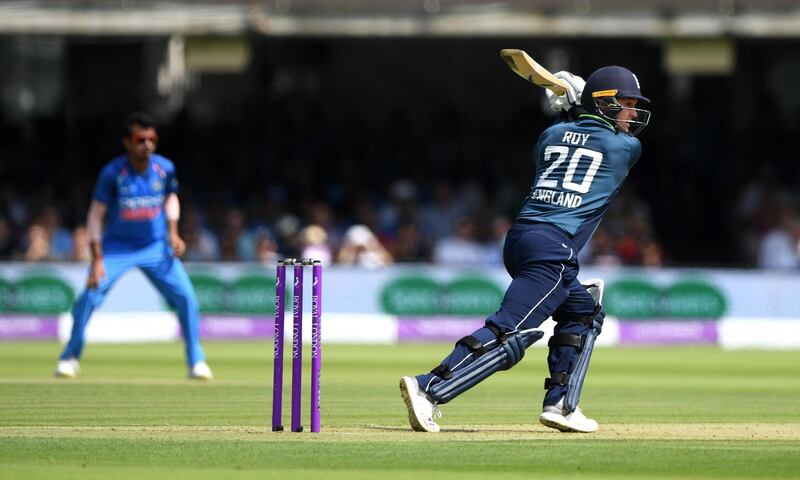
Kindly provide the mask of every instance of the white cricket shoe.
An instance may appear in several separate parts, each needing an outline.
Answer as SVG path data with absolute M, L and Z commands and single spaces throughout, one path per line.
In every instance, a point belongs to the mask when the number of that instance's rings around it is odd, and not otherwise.
M 77 377 L 80 371 L 80 366 L 78 360 L 74 358 L 70 358 L 68 359 L 60 360 L 57 365 L 55 372 L 55 376 L 58 378 L 64 378 L 73 379 Z
M 189 372 L 189 379 L 206 380 L 213 380 L 213 374 L 210 368 L 206 362 L 202 361 L 197 363 L 192 366 Z
M 563 406 L 563 398 L 555 405 L 549 406 L 545 406 L 542 413 L 539 417 L 539 421 L 544 425 L 551 428 L 557 429 L 563 432 L 571 432 L 590 433 L 598 430 L 598 423 L 592 419 L 586 418 L 578 406 L 574 412 L 567 411 Z
M 440 432 L 440 427 L 433 419 L 441 417 L 441 412 L 421 389 L 420 389 L 416 379 L 413 377 L 404 376 L 400 382 L 400 388 L 402 397 L 407 407 L 409 422 L 413 430 L 423 432 Z

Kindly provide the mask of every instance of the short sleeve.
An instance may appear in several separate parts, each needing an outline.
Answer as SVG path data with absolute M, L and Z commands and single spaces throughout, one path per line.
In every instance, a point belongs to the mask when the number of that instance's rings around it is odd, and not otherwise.
M 165 170 L 166 172 L 166 187 L 165 189 L 167 194 L 173 193 L 177 194 L 179 190 L 179 183 L 177 179 L 175 166 L 170 161 L 166 166 Z
M 113 169 L 109 166 L 102 169 L 95 186 L 93 194 L 93 198 L 106 204 L 111 204 L 114 200 L 116 195 L 115 182 L 115 177 Z

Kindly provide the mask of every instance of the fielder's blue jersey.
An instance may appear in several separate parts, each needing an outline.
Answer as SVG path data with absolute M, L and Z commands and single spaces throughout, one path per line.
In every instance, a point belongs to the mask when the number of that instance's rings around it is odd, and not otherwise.
M 579 250 L 585 245 L 608 209 L 610 203 L 620 189 L 630 170 L 640 156 L 641 144 L 636 138 L 616 131 L 606 122 L 598 117 L 583 114 L 577 121 L 554 124 L 542 133 L 534 149 L 536 173 L 530 194 L 527 198 L 517 220 L 553 224 L 572 235 L 575 244 Z
M 110 253 L 135 251 L 167 237 L 167 227 L 164 207 L 166 196 L 171 193 L 177 193 L 178 187 L 174 164 L 163 156 L 152 154 L 147 170 L 143 173 L 136 172 L 126 155 L 119 156 L 108 163 L 101 171 L 94 191 L 93 198 L 107 205 L 108 210 L 103 243 L 104 250 Z

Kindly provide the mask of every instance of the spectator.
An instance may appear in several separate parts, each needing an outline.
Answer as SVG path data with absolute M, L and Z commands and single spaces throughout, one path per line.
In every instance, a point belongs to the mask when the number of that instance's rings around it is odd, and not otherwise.
M 390 251 L 396 262 L 425 262 L 430 261 L 431 250 L 428 242 L 422 235 L 417 223 L 410 219 L 406 219 L 400 223 L 396 239 L 391 245 Z
M 277 240 L 279 247 L 279 251 L 284 253 L 289 257 L 293 257 L 298 255 L 302 255 L 302 242 L 300 232 L 300 219 L 292 213 L 287 212 L 282 214 L 276 219 L 275 226 L 277 234 Z
M 433 261 L 436 263 L 456 265 L 481 265 L 485 263 L 485 252 L 483 247 L 476 239 L 476 226 L 474 220 L 467 216 L 463 216 L 457 221 L 455 229 L 452 235 L 444 238 L 435 244 L 433 252 Z
M 302 245 L 301 258 L 309 258 L 321 261 L 323 265 L 331 264 L 332 254 L 331 249 L 327 242 L 328 236 L 325 229 L 318 225 L 313 224 L 303 228 L 300 233 L 300 240 Z
M 186 252 L 183 257 L 188 261 L 213 261 L 219 259 L 219 245 L 216 236 L 203 225 L 200 212 L 198 206 L 191 206 L 190 208 L 186 208 L 183 214 L 182 230 L 186 243 Z
M 441 239 L 450 235 L 456 227 L 457 220 L 462 216 L 460 208 L 458 204 L 454 199 L 451 185 L 446 182 L 437 182 L 433 188 L 432 203 L 423 206 L 421 219 L 423 232 L 434 242 L 438 242 Z
M 486 251 L 485 256 L 487 264 L 493 266 L 503 266 L 503 248 L 506 234 L 512 226 L 512 222 L 506 215 L 496 215 L 492 221 L 490 238 L 486 246 Z
M 0 215 L 0 258 L 6 258 L 10 257 L 14 250 L 15 244 L 11 228 L 7 219 L 5 216 Z
M 27 245 L 23 257 L 26 262 L 35 262 L 48 260 L 52 260 L 51 253 L 50 237 L 46 228 L 38 224 L 32 224 L 27 231 Z
M 614 238 L 608 231 L 608 229 L 601 223 L 585 247 L 579 254 L 579 262 L 600 266 L 618 266 L 622 263 L 617 252 L 616 242 Z
M 246 228 L 246 221 L 244 213 L 241 209 L 232 207 L 226 210 L 225 215 L 225 224 L 220 236 L 220 251 L 221 259 L 227 261 L 251 261 L 255 259 L 255 240 L 252 234 Z
M 274 266 L 279 258 L 278 251 L 278 245 L 272 233 L 266 228 L 262 227 L 262 228 L 257 229 L 254 235 L 255 241 L 255 252 L 256 260 L 260 263 L 269 266 Z
M 63 225 L 61 215 L 57 208 L 51 204 L 45 204 L 37 213 L 32 222 L 44 228 L 48 237 L 49 251 L 48 259 L 53 260 L 65 260 L 70 257 L 72 250 L 72 235 L 69 229 Z
M 646 240 L 641 246 L 641 265 L 647 267 L 659 267 L 663 266 L 663 252 L 659 244 L 652 240 Z
M 381 206 L 379 211 L 376 212 L 376 218 L 374 222 L 360 221 L 369 228 L 382 240 L 386 241 L 393 240 L 397 236 L 400 225 L 401 219 L 414 211 L 417 194 L 417 189 L 415 184 L 407 179 L 398 179 L 391 184 L 388 190 L 388 201 Z
M 336 223 L 334 214 L 331 207 L 323 202 L 311 202 L 304 207 L 305 215 L 305 223 L 308 225 L 317 225 L 326 233 L 326 242 L 330 250 L 335 250 L 335 246 L 339 244 L 340 240 L 340 234 Z
M 368 227 L 359 224 L 351 227 L 347 230 L 344 236 L 343 242 L 338 254 L 338 262 L 343 265 L 354 266 L 360 266 L 368 268 L 378 268 L 392 264 L 394 260 L 392 256 L 383 246 Z
M 789 207 L 782 207 L 778 213 L 775 225 L 764 234 L 759 247 L 758 267 L 764 269 L 796 269 L 800 264 L 800 259 L 798 255 L 798 240 L 800 240 L 800 226 L 796 215 Z
M 69 260 L 75 262 L 81 262 L 83 263 L 91 261 L 91 253 L 88 232 L 85 226 L 81 225 L 72 230 L 72 251 Z

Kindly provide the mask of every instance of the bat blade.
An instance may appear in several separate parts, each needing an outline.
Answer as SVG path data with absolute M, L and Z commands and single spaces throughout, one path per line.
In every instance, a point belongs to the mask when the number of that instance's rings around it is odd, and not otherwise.
M 500 53 L 501 57 L 509 67 L 513 71 L 530 82 L 550 90 L 557 95 L 562 95 L 566 92 L 567 84 L 556 77 L 549 71 L 534 60 L 524 51 L 519 49 L 502 49 Z

